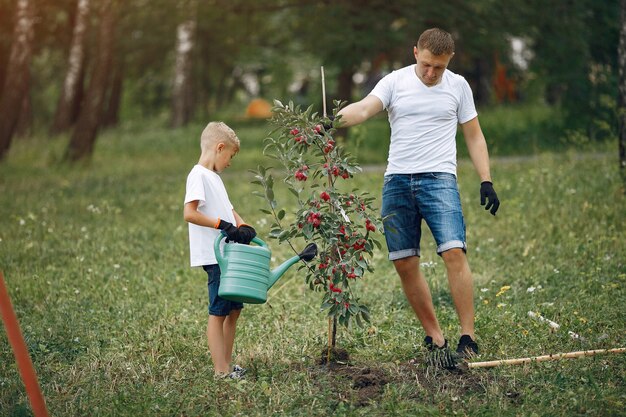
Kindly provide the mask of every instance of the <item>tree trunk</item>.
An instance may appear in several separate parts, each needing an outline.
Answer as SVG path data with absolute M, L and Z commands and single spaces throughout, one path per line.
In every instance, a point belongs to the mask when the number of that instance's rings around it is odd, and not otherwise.
M 351 104 L 352 100 L 353 78 L 354 72 L 351 68 L 345 68 L 340 71 L 338 78 L 337 96 L 337 100 L 345 101 Z M 348 135 L 348 128 L 341 128 L 337 130 L 337 137 L 342 137 L 347 139 Z M 327 103 L 328 108 L 331 109 L 334 107 L 332 103 Z
M 29 68 L 31 59 L 34 33 L 34 6 L 31 0 L 18 0 L 16 8 L 16 20 L 13 35 L 13 40 L 4 83 L 3 94 L 0 100 L 0 161 L 5 156 L 9 149 L 18 122 L 20 109 L 22 108 L 24 97 L 29 91 Z
M 171 123 L 172 127 L 180 127 L 186 125 L 191 119 L 193 110 L 192 83 L 192 73 L 193 63 L 192 58 L 195 42 L 196 15 L 193 1 L 191 3 L 189 19 L 179 24 L 177 28 L 176 57 L 174 72 L 172 99 L 172 110 Z
M 31 96 L 28 91 L 24 96 L 22 102 L 15 130 L 15 136 L 19 138 L 22 137 L 27 137 L 31 134 L 33 123 L 33 112 L 32 105 Z
M 626 194 L 626 0 L 621 0 L 621 7 L 620 20 L 619 43 L 617 49 L 617 55 L 619 71 L 619 100 L 618 104 L 619 142 L 619 164 L 624 182 L 624 191 Z
M 103 0 L 100 12 L 100 25 L 98 39 L 98 50 L 89 87 L 85 95 L 83 104 L 72 136 L 65 155 L 65 160 L 74 161 L 91 158 L 98 131 L 102 118 L 103 108 L 111 65 L 114 41 L 115 19 L 115 0 Z
M 76 112 L 80 98 L 80 91 L 83 80 L 85 61 L 85 42 L 89 19 L 90 0 L 78 0 L 76 15 L 68 61 L 68 67 L 63 86 L 58 103 L 53 123 L 50 132 L 52 135 L 61 133 L 68 130 L 75 121 Z
M 108 127 L 117 126 L 119 119 L 119 109 L 120 107 L 123 89 L 124 73 L 123 64 L 121 63 L 115 66 L 111 82 L 109 95 L 103 116 L 102 123 L 102 127 Z

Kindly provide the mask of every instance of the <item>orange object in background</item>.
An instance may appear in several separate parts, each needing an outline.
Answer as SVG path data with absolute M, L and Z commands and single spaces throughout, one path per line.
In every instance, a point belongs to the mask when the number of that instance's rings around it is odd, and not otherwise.
M 266 119 L 272 117 L 272 105 L 268 101 L 261 98 L 256 98 L 251 101 L 248 106 L 246 110 L 246 117 L 250 118 L 261 119 Z
M 30 401 L 32 410 L 35 417 L 48 417 L 45 401 L 40 389 L 32 362 L 22 335 L 17 318 L 14 312 L 5 284 L 2 272 L 0 270 L 0 311 L 7 333 L 9 342 L 12 346 L 15 358 Z

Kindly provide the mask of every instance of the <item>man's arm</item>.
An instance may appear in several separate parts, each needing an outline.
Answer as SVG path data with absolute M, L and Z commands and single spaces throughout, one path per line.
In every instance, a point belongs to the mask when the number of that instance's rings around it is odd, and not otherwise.
M 491 182 L 490 168 L 489 163 L 489 156 L 486 141 L 478 120 L 478 116 L 461 125 L 463 133 L 469 153 L 470 157 L 477 172 L 480 178 L 481 182 L 487 181 Z
M 339 127 L 348 127 L 359 124 L 365 121 L 383 110 L 383 104 L 379 98 L 372 95 L 368 95 L 360 101 L 350 104 L 338 112 L 338 115 L 342 115 Z
M 480 194 L 480 204 L 485 206 L 485 210 L 489 210 L 492 215 L 495 215 L 500 205 L 500 203 L 492 184 L 490 172 L 488 151 L 486 142 L 478 121 L 477 117 L 461 125 L 470 156 L 481 181 Z

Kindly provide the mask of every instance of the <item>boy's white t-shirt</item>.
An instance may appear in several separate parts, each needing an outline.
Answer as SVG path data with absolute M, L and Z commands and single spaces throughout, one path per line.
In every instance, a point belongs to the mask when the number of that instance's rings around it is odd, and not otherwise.
M 430 172 L 447 172 L 456 175 L 456 138 L 457 125 L 469 121 L 477 116 L 471 89 L 463 77 L 446 69 L 439 84 L 428 88 L 419 78 L 415 72 L 416 64 L 392 72 L 379 81 L 370 94 L 380 99 L 388 113 L 391 130 L 391 136 L 388 163 L 385 175 L 394 174 L 408 174 Z
M 210 217 L 217 217 L 225 221 L 236 224 L 232 206 L 221 178 L 218 174 L 200 165 L 195 165 L 187 177 L 186 187 L 185 204 L 192 201 L 199 200 L 198 211 Z M 190 262 L 192 267 L 216 264 L 217 262 L 214 251 L 214 241 L 219 236 L 220 230 L 189 223 Z

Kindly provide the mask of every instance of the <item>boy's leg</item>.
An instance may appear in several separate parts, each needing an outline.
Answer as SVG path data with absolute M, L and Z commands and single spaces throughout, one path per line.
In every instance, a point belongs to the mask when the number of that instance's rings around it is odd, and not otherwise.
M 209 315 L 207 330 L 207 334 L 208 344 L 212 360 L 214 365 L 215 374 L 227 374 L 230 370 L 230 361 L 225 361 L 225 351 L 226 349 L 224 333 L 224 324 L 227 316 L 221 316 Z
M 419 267 L 419 257 L 414 256 L 393 261 L 395 268 L 400 277 L 403 289 L 406 296 L 417 317 L 421 323 L 427 336 L 432 337 L 434 343 L 438 346 L 442 346 L 446 343 L 436 316 L 431 294 L 427 283 Z
M 224 346 L 224 360 L 229 364 L 229 368 L 232 360 L 232 355 L 233 349 L 236 330 L 236 323 L 242 310 L 232 310 L 229 315 L 225 319 L 223 324 Z
M 459 248 L 455 248 L 444 252 L 441 255 L 446 266 L 450 290 L 460 322 L 461 330 L 461 334 L 468 335 L 475 340 L 474 315 L 473 282 L 467 258 L 463 250 Z

